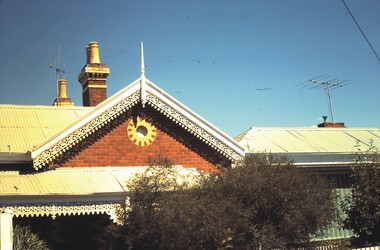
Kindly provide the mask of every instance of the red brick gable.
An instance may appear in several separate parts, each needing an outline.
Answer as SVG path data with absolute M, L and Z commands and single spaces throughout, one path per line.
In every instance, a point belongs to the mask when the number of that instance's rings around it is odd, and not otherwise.
M 153 109 L 148 107 L 144 108 L 136 108 L 122 115 L 107 127 L 93 135 L 55 161 L 55 166 L 76 167 L 117 166 L 146 166 L 149 157 L 155 157 L 159 155 L 168 158 L 176 165 L 181 165 L 186 168 L 195 168 L 205 171 L 217 171 L 218 168 L 229 167 L 231 162 L 200 140 L 164 116 Z M 136 119 L 138 117 L 142 117 L 156 127 L 156 133 L 154 141 L 150 145 L 144 146 L 137 145 L 128 137 L 128 127 L 132 119 Z

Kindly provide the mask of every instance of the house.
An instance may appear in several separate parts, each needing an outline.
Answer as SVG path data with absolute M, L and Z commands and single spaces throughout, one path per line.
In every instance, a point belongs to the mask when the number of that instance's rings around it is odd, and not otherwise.
M 350 164 L 354 161 L 353 155 L 357 150 L 357 141 L 365 149 L 372 139 L 374 146 L 380 147 L 380 128 L 346 128 L 343 123 L 324 122 L 317 127 L 307 128 L 251 128 L 233 139 L 192 111 L 145 77 L 143 47 L 141 51 L 141 76 L 112 96 L 107 97 L 107 78 L 111 70 L 100 61 L 99 45 L 92 41 L 86 48 L 86 63 L 77 78 L 82 87 L 83 106 L 76 106 L 66 94 L 66 80 L 58 79 L 58 95 L 51 106 L 18 105 L 0 104 L 0 249 L 11 249 L 12 223 L 30 222 L 63 249 L 83 248 L 92 249 L 98 246 L 85 245 L 98 234 L 99 229 L 111 220 L 118 223 L 117 213 L 125 204 L 128 194 L 126 182 L 134 173 L 141 171 L 147 166 L 148 158 L 159 155 L 170 158 L 174 164 L 186 171 L 196 170 L 210 172 L 228 169 L 246 154 L 260 154 L 269 152 L 275 155 L 288 157 L 295 165 L 315 171 L 335 181 L 336 189 L 342 199 L 350 190 L 349 176 Z M 323 239 L 338 239 L 350 237 L 352 232 L 332 227 Z M 70 239 L 64 236 L 70 233 Z
M 99 46 L 96 42 L 91 42 L 86 48 L 86 63 L 77 79 L 82 84 L 83 107 L 75 106 L 66 93 L 66 82 L 62 80 L 58 81 L 58 95 L 52 106 L 0 105 L 0 203 L 1 249 L 11 249 L 12 220 L 33 220 L 63 248 L 72 249 L 75 239 L 79 235 L 76 247 L 93 248 L 89 245 L 81 246 L 85 237 L 93 238 L 97 236 L 88 232 L 92 227 L 101 227 L 101 223 L 110 219 L 118 223 L 117 211 L 124 206 L 128 192 L 125 182 L 137 171 L 141 171 L 148 165 L 147 159 L 159 155 L 170 158 L 175 165 L 189 171 L 194 170 L 213 172 L 230 167 L 236 161 L 244 157 L 244 150 L 236 141 L 185 106 L 145 77 L 143 46 L 141 50 L 141 74 L 139 78 L 113 95 L 107 98 L 107 78 L 111 70 L 100 61 Z M 62 239 L 62 230 L 71 231 L 71 239 Z
M 350 169 L 352 164 L 356 160 L 355 155 L 358 151 L 358 147 L 364 154 L 373 154 L 365 151 L 372 146 L 380 148 L 380 128 L 346 128 L 344 123 L 332 122 L 327 122 L 325 117 L 324 122 L 315 127 L 305 128 L 270 128 L 252 127 L 240 135 L 235 138 L 244 149 L 246 154 L 262 154 L 271 153 L 272 155 L 280 157 L 285 156 L 297 166 L 311 170 L 325 176 L 331 180 L 334 184 L 340 200 L 343 200 L 346 195 L 350 193 Z M 344 239 L 353 236 L 352 231 L 340 229 L 339 225 L 336 224 L 327 231 L 325 236 L 314 240 L 329 240 Z

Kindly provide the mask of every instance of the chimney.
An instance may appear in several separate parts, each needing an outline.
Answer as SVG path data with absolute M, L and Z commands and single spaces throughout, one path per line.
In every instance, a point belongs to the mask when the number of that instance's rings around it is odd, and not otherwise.
M 87 64 L 100 64 L 99 47 L 97 42 L 92 42 L 87 46 L 86 46 Z
M 97 42 L 90 42 L 86 48 L 86 63 L 78 77 L 78 81 L 80 82 L 82 86 L 83 106 L 95 106 L 107 99 L 107 89 L 106 80 L 111 70 L 103 64 L 101 64 L 99 53 L 99 46 Z
M 66 80 L 62 79 L 60 80 L 58 80 L 58 95 L 56 99 L 53 104 L 55 106 L 74 106 L 74 102 L 72 102 L 70 98 L 67 97 L 67 87 Z
M 324 122 L 319 124 L 318 123 L 318 127 L 323 128 L 345 128 L 345 126 L 344 122 L 327 122 L 327 116 L 322 116 L 324 120 Z

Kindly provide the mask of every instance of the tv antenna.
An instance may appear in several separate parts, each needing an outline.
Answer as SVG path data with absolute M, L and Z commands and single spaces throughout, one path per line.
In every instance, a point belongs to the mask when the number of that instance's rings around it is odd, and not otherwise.
M 351 85 L 350 80 L 346 80 L 342 81 L 337 78 L 332 78 L 331 76 L 327 75 L 322 75 L 315 78 L 306 81 L 296 86 L 300 86 L 300 89 L 306 88 L 313 89 L 321 89 L 325 90 L 328 97 L 329 111 L 331 119 L 331 122 L 334 122 L 333 109 L 332 104 L 331 91 L 340 88 L 349 84 Z
M 56 97 L 58 97 L 58 84 L 59 80 L 65 79 L 65 66 L 64 64 L 62 68 L 60 65 L 60 61 L 61 47 L 59 44 L 58 49 L 58 56 L 57 63 L 55 59 L 54 60 L 54 65 L 52 64 L 51 59 L 51 53 L 50 42 L 50 38 L 49 41 L 49 57 L 50 63 L 49 65 L 50 69 L 54 69 L 55 70 L 56 78 Z

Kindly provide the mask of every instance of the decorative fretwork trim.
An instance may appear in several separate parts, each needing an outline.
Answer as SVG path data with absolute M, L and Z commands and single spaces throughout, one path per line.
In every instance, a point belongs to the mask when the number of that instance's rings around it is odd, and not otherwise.
M 93 133 L 101 128 L 110 122 L 135 105 L 139 101 L 140 97 L 139 90 L 110 108 L 94 119 L 84 125 L 67 136 L 63 139 L 59 141 L 54 145 L 42 152 L 33 159 L 33 165 L 36 170 L 50 163 L 55 159 L 83 140 L 89 135 Z
M 171 98 L 168 104 L 166 101 L 167 96 L 152 83 L 147 80 L 145 100 L 147 103 L 186 130 L 201 140 L 215 150 L 230 160 L 237 161 L 243 158 L 244 152 L 237 143 L 232 142 L 231 139 L 226 139 L 220 132 L 216 132 L 208 125 L 202 126 L 203 121 L 196 118 L 192 119 L 193 116 L 183 109 L 179 103 Z M 59 135 L 63 137 L 55 142 L 51 141 L 51 146 L 45 145 L 46 149 L 44 149 L 40 152 L 34 152 L 36 154 L 33 158 L 33 152 L 32 153 L 34 169 L 38 169 L 48 165 L 85 139 L 96 131 L 100 129 L 134 106 L 137 102 L 142 102 L 140 89 L 137 90 L 112 106 L 102 113 L 82 125 L 78 124 L 78 128 L 72 132 L 68 132 L 66 136 L 63 134 Z M 136 87 L 135 85 L 139 84 L 141 79 L 134 82 L 132 87 Z
M 209 133 L 204 129 L 196 124 L 185 116 L 169 105 L 164 102 L 159 98 L 148 92 L 147 95 L 147 100 L 150 105 L 157 110 L 163 114 L 168 117 L 177 124 L 194 135 L 205 143 L 211 147 L 216 150 L 224 156 L 231 160 L 238 161 L 243 157 L 226 145 L 217 138 Z
M 117 203 L 109 203 L 100 202 L 96 203 L 74 203 L 52 204 L 36 204 L 30 205 L 26 204 L 20 205 L 16 205 L 0 207 L 0 214 L 7 210 L 8 211 L 12 211 L 13 216 L 18 217 L 31 217 L 50 216 L 54 219 L 58 216 L 90 215 L 101 214 L 107 214 L 114 223 L 121 224 L 123 223 L 123 219 L 120 215 L 121 211 L 124 211 L 126 204 L 123 204 L 123 202 Z

